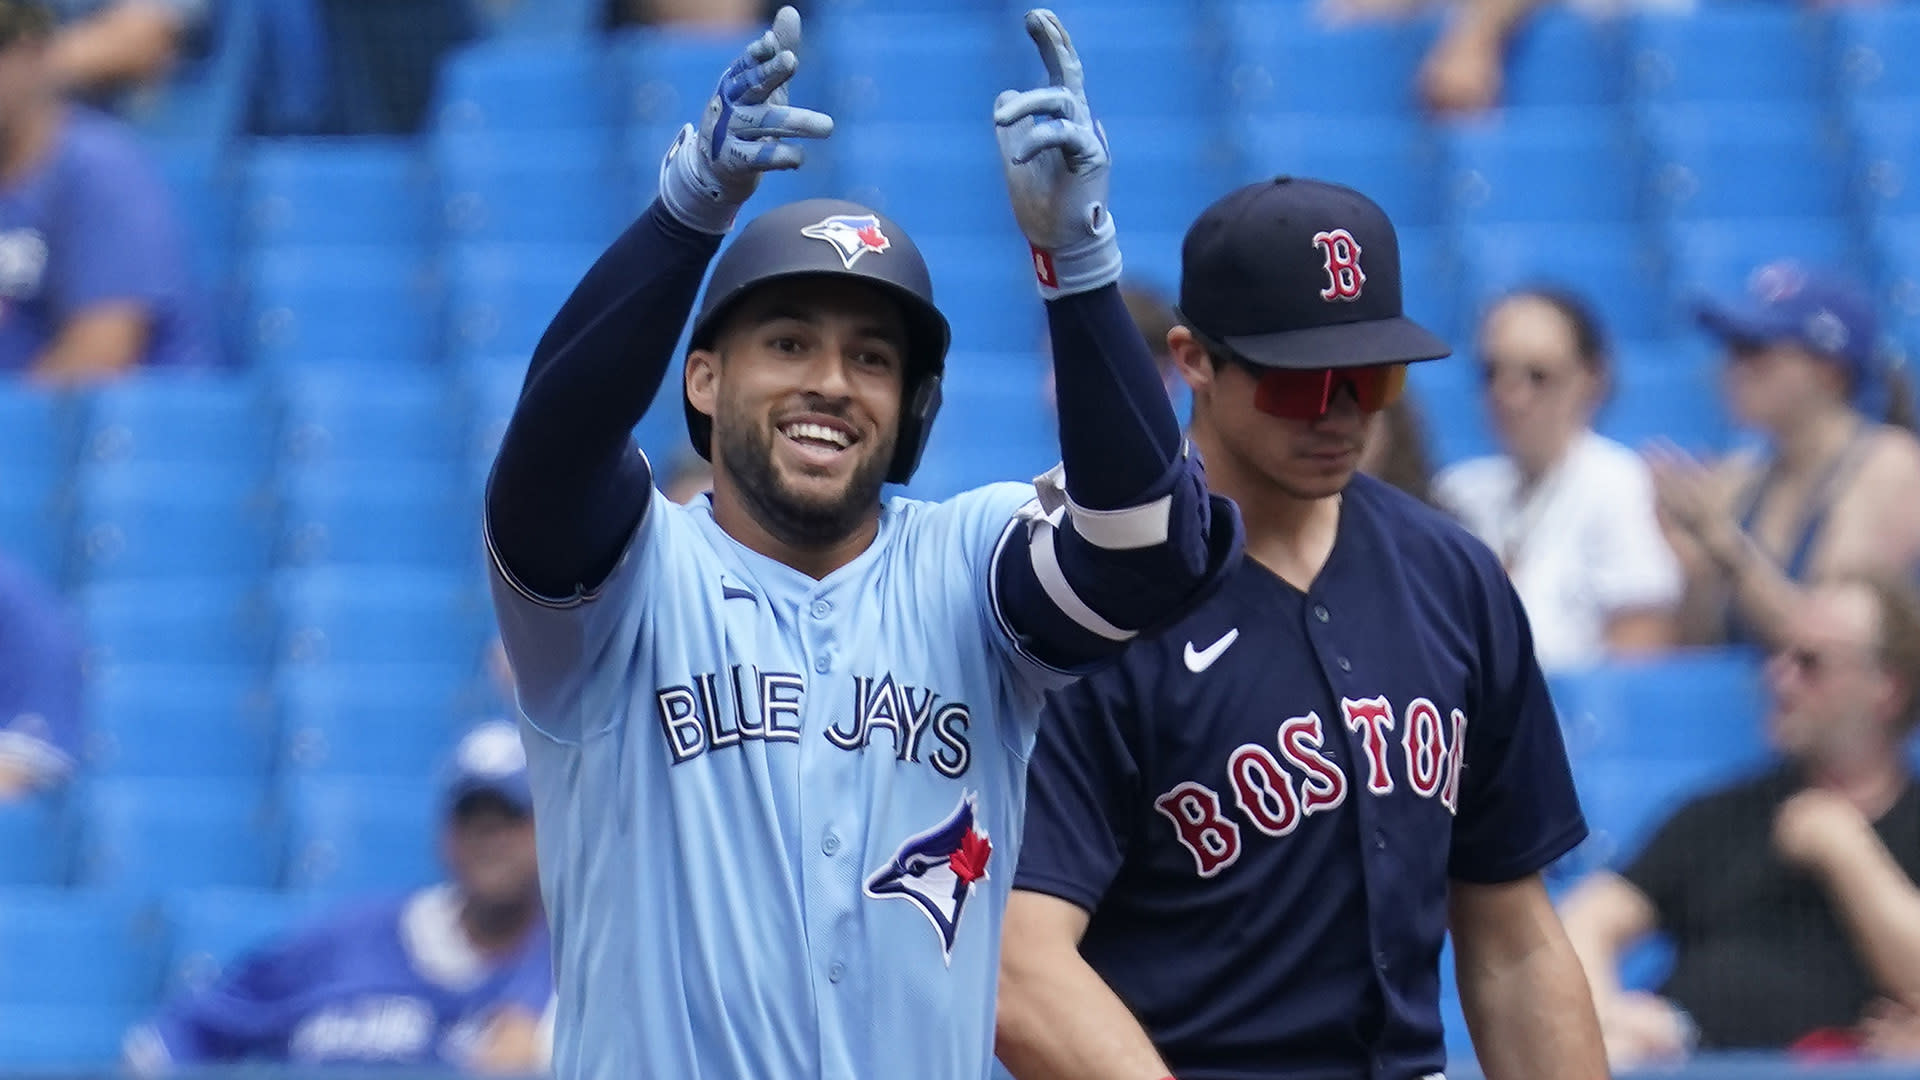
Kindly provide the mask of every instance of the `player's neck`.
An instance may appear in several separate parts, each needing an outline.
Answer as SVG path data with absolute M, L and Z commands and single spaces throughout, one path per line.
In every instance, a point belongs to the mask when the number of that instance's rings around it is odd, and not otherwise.
M 1240 509 L 1244 531 L 1246 556 L 1302 590 L 1308 588 L 1330 554 L 1340 517 L 1340 495 L 1304 499 L 1278 486 L 1219 445 L 1205 428 L 1197 427 L 1190 433 L 1206 464 L 1210 492 L 1232 499 Z
M 751 551 L 790 567 L 818 581 L 850 563 L 871 546 L 877 534 L 879 513 L 878 505 L 847 535 L 825 544 L 799 544 L 782 538 L 760 521 L 735 490 L 716 476 L 712 497 L 714 520 L 728 535 Z
M 481 904 L 470 900 L 461 907 L 459 924 L 472 946 L 481 953 L 495 955 L 512 951 L 519 946 L 536 918 L 543 917 L 541 906 L 535 898 L 523 903 Z

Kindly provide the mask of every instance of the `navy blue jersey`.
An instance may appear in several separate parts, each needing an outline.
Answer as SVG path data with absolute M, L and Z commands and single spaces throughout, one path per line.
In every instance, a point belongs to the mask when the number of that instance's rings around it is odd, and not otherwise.
M 1348 488 L 1330 560 L 1305 594 L 1250 559 L 1209 603 L 1154 639 L 1138 642 L 1111 668 L 1054 697 L 1030 767 L 1029 814 L 1015 887 L 1056 895 L 1092 912 L 1081 952 L 1138 1017 L 1181 1080 L 1418 1078 L 1445 1067 L 1438 997 L 1449 880 L 1496 884 L 1540 870 L 1586 837 L 1559 728 L 1520 603 L 1492 552 L 1444 517 L 1375 479 L 1359 475 Z

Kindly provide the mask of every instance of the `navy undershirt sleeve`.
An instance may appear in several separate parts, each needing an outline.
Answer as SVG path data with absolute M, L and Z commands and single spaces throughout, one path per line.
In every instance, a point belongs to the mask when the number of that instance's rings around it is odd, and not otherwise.
M 490 544 L 503 569 L 534 594 L 560 600 L 592 592 L 608 577 L 649 504 L 653 477 L 631 434 L 661 388 L 707 267 L 722 239 L 680 225 L 657 200 L 608 248 L 580 282 L 540 339 L 489 479 L 486 507 Z
M 1124 509 L 1164 493 L 1169 471 L 1181 454 L 1182 430 L 1151 352 L 1126 308 L 1117 284 L 1063 297 L 1047 302 L 1055 376 L 1062 458 L 1069 493 L 1076 504 L 1093 510 Z

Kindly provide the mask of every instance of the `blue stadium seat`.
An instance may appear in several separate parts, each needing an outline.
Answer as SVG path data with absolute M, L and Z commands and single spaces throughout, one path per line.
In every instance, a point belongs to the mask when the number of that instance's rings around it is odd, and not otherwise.
M 207 6 L 207 24 L 196 31 L 198 48 L 186 50 L 168 77 L 146 92 L 128 96 L 122 113 L 140 132 L 156 137 L 197 141 L 213 149 L 242 134 L 248 118 L 249 94 L 261 69 L 262 3 L 246 0 Z
M 1596 417 L 1595 430 L 1630 447 L 1639 447 L 1655 439 L 1667 439 L 1698 455 L 1716 457 L 1732 448 L 1736 428 L 1722 401 L 1717 370 L 1711 367 L 1678 366 L 1664 369 L 1641 369 L 1617 375 L 1611 396 Z
M 200 778 L 238 784 L 250 780 L 258 782 L 269 774 L 278 741 L 273 699 L 256 667 L 176 663 L 154 663 L 120 666 L 90 675 L 85 692 L 88 722 L 85 769 L 91 774 L 122 778 Z
M 163 976 L 162 995 L 168 997 L 204 990 L 221 976 L 228 967 L 256 948 L 277 943 L 289 934 L 296 933 L 326 912 L 320 898 L 307 894 L 290 894 L 276 890 L 216 889 L 183 890 L 165 897 L 163 908 L 170 946 Z
M 443 877 L 437 862 L 437 789 L 423 778 L 385 780 L 363 777 L 296 778 L 283 791 L 290 824 L 290 856 L 285 886 L 292 891 L 332 893 L 403 889 L 431 883 Z
M 464 445 L 461 418 L 447 403 L 443 377 L 421 369 L 400 368 L 371 379 L 356 371 L 314 370 L 286 373 L 279 381 L 275 396 L 280 407 L 280 453 L 287 463 L 357 464 L 380 468 L 390 464 L 450 462 L 458 459 Z
M 78 591 L 76 601 L 86 631 L 88 671 L 95 676 L 126 665 L 180 664 L 242 668 L 262 664 L 268 655 L 271 627 L 250 580 L 222 577 L 152 581 L 123 581 L 91 585 Z
M 414 140 L 363 135 L 352 139 L 321 138 L 261 140 L 248 149 L 245 160 L 245 220 L 250 244 L 257 245 L 375 245 L 417 248 L 432 236 L 432 188 L 429 170 Z
M 626 205 L 628 186 L 617 142 L 604 130 L 554 132 L 494 132 L 440 135 L 433 142 L 433 157 L 440 180 L 441 225 L 447 238 L 456 244 L 522 243 L 608 245 L 639 206 Z
M 1629 96 L 1638 101 L 1651 104 L 1701 102 L 1764 104 L 1810 103 L 1822 96 L 1822 71 L 1816 17 L 1792 6 L 1711 5 L 1687 13 L 1638 12 L 1627 21 Z
M 280 769 L 287 776 L 380 776 L 417 780 L 433 775 L 473 717 L 498 713 L 500 704 L 482 701 L 461 682 L 430 674 L 370 683 L 359 668 L 348 666 L 331 669 L 294 669 L 283 672 L 278 682 L 282 731 Z
M 0 806 L 0 889 L 22 886 L 64 886 L 71 871 L 73 836 L 69 799 L 56 796 L 14 801 Z
M 838 123 L 850 128 L 877 123 L 980 123 L 989 131 L 991 104 L 1002 90 L 1038 85 L 1038 62 L 1024 36 L 978 14 L 932 11 L 838 19 L 829 11 L 807 26 L 808 47 L 827 75 L 827 108 Z M 804 64 L 794 83 L 794 101 L 808 100 L 801 87 L 810 74 Z M 938 79 L 926 78 L 926 72 L 941 71 Z
M 1471 357 L 1464 351 L 1446 359 L 1409 365 L 1408 394 L 1426 420 L 1424 427 L 1429 455 L 1435 468 L 1497 452 L 1498 448 L 1489 426 L 1481 394 L 1480 378 Z
M 1841 93 L 1858 100 L 1920 99 L 1920 75 L 1910 58 L 1920 54 L 1920 12 L 1906 5 L 1837 8 L 1831 15 L 1832 64 Z
M 1631 756 L 1640 759 L 1705 759 L 1749 763 L 1766 758 L 1763 725 L 1766 703 L 1759 658 L 1745 650 L 1704 650 L 1661 659 L 1614 663 L 1587 671 L 1555 674 L 1553 685 L 1556 704 L 1569 731 L 1570 752 L 1583 758 Z
M 1035 289 L 1033 272 L 1024 244 L 1017 234 L 989 236 L 924 232 L 915 239 L 929 265 L 936 300 L 952 326 L 952 349 L 957 352 L 1032 351 L 1045 343 L 1044 308 Z
M 494 39 L 463 47 L 442 61 L 433 109 L 435 126 L 440 132 L 503 131 L 534 132 L 606 128 L 619 121 L 618 101 L 603 51 L 590 36 L 574 40 L 542 41 Z M 720 68 L 711 72 L 716 82 Z
M 1567 9 L 1547 8 L 1533 12 L 1510 43 L 1506 64 L 1503 103 L 1510 110 L 1542 108 L 1613 106 L 1623 98 L 1625 81 L 1622 43 L 1614 22 Z
M 269 804 L 263 798 L 262 776 L 239 780 L 179 779 L 100 779 L 86 785 L 79 879 L 84 885 L 132 890 L 158 890 L 197 886 L 270 887 L 279 877 L 283 854 L 282 832 Z
M 77 427 L 72 395 L 57 393 L 20 380 L 0 381 L 0 466 L 10 474 L 40 468 L 51 472 L 65 465 L 71 456 Z
M 914 236 L 936 229 L 957 232 L 1008 232 L 1016 228 L 999 167 L 992 127 L 977 123 L 951 125 L 930 133 L 924 125 L 864 125 L 834 134 L 837 158 L 845 178 L 839 194 L 883 212 Z
M 65 539 L 47 489 L 36 483 L 24 489 L 15 487 L 13 475 L 0 473 L 0 557 L 7 558 L 48 583 L 58 585 L 65 581 Z
M 148 1008 L 159 985 L 165 947 L 165 929 L 140 897 L 107 891 L 25 888 L 0 890 L 0 1057 L 10 1069 L 97 1069 L 115 1062 L 125 1027 Z
M 1648 124 L 1651 210 L 1676 219 L 1842 217 L 1851 209 L 1846 168 L 1836 139 L 1823 128 L 1792 124 L 1757 112 L 1687 111 L 1662 113 Z
M 464 564 L 477 565 L 481 553 L 479 488 L 458 464 L 388 462 L 300 469 L 285 479 L 281 492 L 279 565 L 289 567 L 320 566 L 407 566 L 445 568 Z
M 1536 224 L 1466 227 L 1459 233 L 1459 261 L 1467 308 L 1474 318 L 1502 293 L 1527 285 L 1552 284 L 1572 291 L 1593 307 L 1611 339 L 1642 339 L 1660 336 L 1675 329 L 1666 298 L 1663 267 L 1638 228 L 1604 225 Z
M 1850 128 L 1855 150 L 1854 170 L 1856 187 L 1869 220 L 1883 216 L 1920 214 L 1920 99 L 1911 102 L 1858 104 L 1852 108 Z
M 1238 148 L 1229 141 L 1212 138 L 1188 124 L 1102 118 L 1111 144 L 1125 154 L 1128 168 L 1114 168 L 1109 201 L 1118 227 L 1129 237 L 1147 231 L 1184 232 L 1194 219 L 1219 196 L 1236 186 Z M 989 188 L 1005 202 L 1003 183 Z M 1002 221 L 1012 222 L 1011 210 L 1002 210 Z M 1122 241 L 1128 255 L 1133 254 L 1131 245 Z
M 243 577 L 264 572 L 272 551 L 271 506 L 248 466 L 166 465 L 128 464 L 85 468 L 76 477 L 76 505 L 70 562 L 72 579 L 79 582 L 174 578 Z
M 1088 89 L 1115 146 L 1134 146 L 1122 133 L 1127 121 L 1142 119 L 1164 124 L 1183 123 L 1191 139 L 1202 134 L 1202 125 L 1218 119 L 1218 106 L 1228 88 L 1226 71 L 1216 60 L 1206 13 L 1199 4 L 1145 0 L 1071 0 L 1049 4 L 1066 26 L 1087 73 Z M 1021 89 L 1041 85 L 1045 72 L 1017 17 L 1003 17 L 1017 43 L 1015 81 L 1004 88 Z
M 215 296 L 224 295 L 233 266 L 238 222 L 234 213 L 236 179 L 229 159 L 216 148 L 195 137 L 158 138 L 149 136 L 141 140 L 150 152 L 159 178 L 167 192 L 189 254 L 196 282 Z
M 1629 142 L 1598 117 L 1580 113 L 1587 120 L 1556 121 L 1552 126 L 1488 124 L 1455 129 L 1447 138 L 1451 199 L 1456 217 L 1464 223 L 1560 222 L 1624 224 L 1636 218 L 1638 185 Z
M 942 499 L 982 484 L 1001 481 L 1029 481 L 1059 462 L 1060 454 L 1054 409 L 1044 396 L 1044 384 L 1039 376 L 1030 379 L 994 378 L 992 371 L 968 371 L 965 357 L 956 357 L 943 388 L 943 403 L 920 468 L 907 492 L 919 498 Z
M 1737 762 L 1714 758 L 1673 758 L 1605 757 L 1581 763 L 1575 767 L 1575 786 L 1591 831 L 1588 840 L 1566 857 L 1563 872 L 1574 875 L 1601 868 L 1617 869 L 1641 851 L 1662 822 L 1687 801 L 1744 774 L 1750 767 Z
M 1762 219 L 1681 224 L 1667 228 L 1665 242 L 1670 262 L 1670 290 L 1684 303 L 1703 290 L 1723 294 L 1742 290 L 1753 270 L 1783 257 L 1836 267 L 1866 267 L 1846 223 L 1832 218 Z
M 1279 18 L 1271 4 L 1235 3 L 1227 9 L 1227 34 L 1234 106 L 1238 113 L 1264 126 L 1288 127 L 1294 119 L 1273 114 L 1311 114 L 1327 120 L 1369 117 L 1413 117 L 1416 104 L 1416 75 L 1439 29 L 1439 20 L 1429 17 L 1328 28 L 1316 25 L 1308 14 Z
M 1346 123 L 1336 116 L 1262 124 L 1246 136 L 1245 154 L 1253 178 L 1283 175 L 1303 176 L 1352 186 L 1380 205 L 1400 230 L 1442 225 L 1444 201 L 1443 161 L 1437 147 L 1419 126 L 1394 122 Z
M 271 430 L 254 380 L 236 377 L 199 378 L 148 374 L 117 381 L 92 392 L 80 450 L 82 463 L 152 462 L 157 463 L 220 463 L 231 467 L 251 462 L 265 465 Z
M 246 339 L 255 359 L 272 367 L 338 363 L 375 365 L 387 369 L 431 363 L 438 354 L 437 285 L 424 258 L 409 250 L 380 247 L 284 247 L 256 252 L 251 267 Z
M 412 568 L 327 567 L 283 572 L 274 583 L 276 605 L 281 617 L 277 650 L 282 663 L 304 665 L 386 663 L 477 666 L 487 631 L 488 610 L 478 576 L 458 573 L 431 574 Z
M 1912 354 L 1920 345 L 1920 215 L 1882 218 L 1875 223 L 1872 236 L 1878 271 L 1878 289 L 1881 299 L 1881 313 L 1886 322 L 1883 332 L 1891 335 Z
M 465 247 L 449 254 L 446 265 L 448 291 L 449 349 L 454 359 L 506 355 L 529 359 L 541 336 L 602 250 L 599 246 L 577 245 L 497 245 Z
M 698 121 L 722 74 L 753 35 L 730 30 L 718 32 L 695 26 L 626 27 L 611 36 L 610 62 L 622 112 L 619 119 L 630 125 L 678 130 L 681 125 Z M 809 19 L 804 29 L 808 58 L 794 78 L 792 98 L 796 103 L 807 99 L 802 87 L 818 87 L 813 48 L 818 20 Z M 652 151 L 656 162 L 670 144 L 671 136 Z

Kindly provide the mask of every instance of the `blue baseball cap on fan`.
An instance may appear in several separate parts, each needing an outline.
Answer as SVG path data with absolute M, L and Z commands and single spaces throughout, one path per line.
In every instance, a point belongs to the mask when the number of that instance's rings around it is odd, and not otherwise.
M 1738 296 L 1705 300 L 1696 307 L 1696 320 L 1725 345 L 1753 347 L 1792 343 L 1839 364 L 1850 378 L 1854 407 L 1877 418 L 1885 412 L 1884 372 L 1878 345 L 1878 322 L 1871 297 L 1856 281 L 1838 274 L 1785 260 L 1762 265 L 1749 276 L 1746 290 Z
M 531 814 L 533 802 L 528 779 L 525 750 L 516 726 L 504 721 L 489 721 L 473 728 L 462 738 L 454 750 L 444 804 L 447 813 L 452 814 L 470 797 L 484 795 L 496 797 L 522 814 Z

